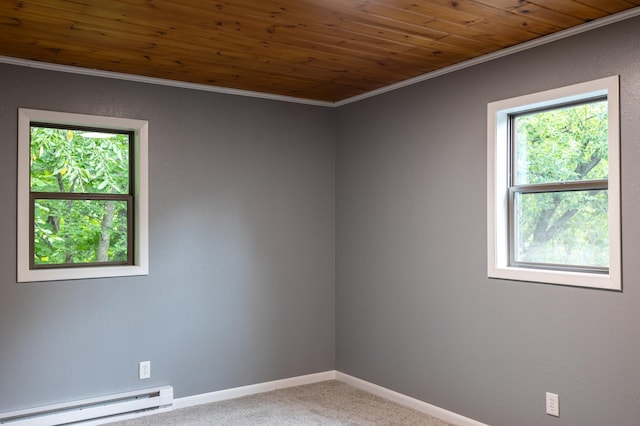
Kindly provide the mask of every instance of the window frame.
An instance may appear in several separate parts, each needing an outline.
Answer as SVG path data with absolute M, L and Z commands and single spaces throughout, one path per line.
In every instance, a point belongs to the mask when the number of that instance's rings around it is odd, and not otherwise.
M 620 130 L 619 95 L 619 76 L 613 76 L 605 78 L 536 93 L 488 103 L 487 110 L 487 260 L 488 278 L 494 278 L 614 290 L 621 290 L 621 232 L 620 209 Z M 509 119 L 512 115 L 537 110 L 543 110 L 569 104 L 573 104 L 603 97 L 608 101 L 608 140 L 609 170 L 607 186 L 608 190 L 609 262 L 608 271 L 600 269 L 553 267 L 544 264 L 532 266 L 512 263 L 510 245 L 511 220 L 510 189 L 511 162 L 510 129 Z
M 18 108 L 18 149 L 17 240 L 17 282 L 25 282 L 80 279 L 148 275 L 148 121 L 140 120 L 20 108 Z M 133 185 L 129 192 L 133 197 L 133 230 L 128 233 L 133 240 L 132 262 L 126 264 L 106 264 L 102 263 L 65 265 L 53 265 L 49 267 L 33 266 L 33 242 L 31 204 L 32 194 L 30 190 L 30 129 L 33 124 L 57 127 L 89 128 L 129 133 L 133 134 L 131 150 L 132 158 L 130 181 Z

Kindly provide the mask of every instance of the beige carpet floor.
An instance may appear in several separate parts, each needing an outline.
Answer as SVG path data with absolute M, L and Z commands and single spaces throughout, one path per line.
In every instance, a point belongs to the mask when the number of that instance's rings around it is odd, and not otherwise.
M 193 426 L 210 425 L 233 426 L 355 426 L 392 426 L 396 425 L 421 426 L 454 426 L 449 423 L 409 408 L 402 406 L 339 381 L 332 380 L 312 384 L 289 388 L 208 404 L 112 423 L 118 426 L 148 426 L 181 425 Z

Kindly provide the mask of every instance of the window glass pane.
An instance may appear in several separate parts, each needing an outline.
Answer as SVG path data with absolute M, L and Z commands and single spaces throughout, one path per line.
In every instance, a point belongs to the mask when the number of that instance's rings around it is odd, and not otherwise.
M 515 221 L 514 234 L 515 249 L 514 254 L 516 262 L 526 262 L 591 267 L 609 267 L 608 190 L 590 190 L 587 191 L 553 192 L 547 193 L 515 193 L 514 208 Z
M 105 193 L 120 194 L 129 194 L 129 135 L 68 129 L 31 126 L 30 133 L 30 153 L 31 157 L 30 178 L 31 192 Z
M 513 144 L 515 165 L 514 170 L 514 185 L 605 179 L 608 175 L 608 159 L 607 100 L 590 103 L 565 107 L 515 116 L 513 121 L 515 143 Z
M 127 202 L 110 200 L 82 200 L 36 199 L 34 209 L 34 265 L 72 264 L 98 262 L 124 262 L 128 261 L 127 250 Z

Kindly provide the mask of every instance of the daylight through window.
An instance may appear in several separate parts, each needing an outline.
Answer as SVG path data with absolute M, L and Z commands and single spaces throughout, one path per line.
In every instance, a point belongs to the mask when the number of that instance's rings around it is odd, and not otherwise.
M 133 160 L 130 149 L 134 137 L 132 132 L 116 132 L 112 130 L 90 129 L 54 126 L 47 123 L 30 123 L 30 152 L 31 156 L 30 175 L 30 214 L 32 218 L 33 234 L 30 239 L 32 245 L 31 268 L 45 267 L 72 266 L 92 264 L 132 264 L 132 239 L 133 195 L 130 169 Z
M 581 104 L 565 106 L 553 109 L 510 115 L 511 180 L 509 190 L 511 236 L 510 241 L 511 264 L 534 267 L 541 266 L 606 272 L 609 264 L 608 213 L 608 146 L 607 131 L 608 115 L 606 99 L 598 99 Z

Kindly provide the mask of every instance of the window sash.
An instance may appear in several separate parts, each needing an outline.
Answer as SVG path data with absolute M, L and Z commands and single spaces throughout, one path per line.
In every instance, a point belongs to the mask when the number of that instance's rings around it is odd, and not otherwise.
M 29 127 L 30 132 L 33 127 L 113 134 L 127 135 L 128 139 L 128 193 L 66 192 L 29 192 L 29 269 L 75 268 L 97 266 L 123 266 L 135 264 L 135 231 L 134 226 L 135 222 L 134 207 L 136 203 L 134 199 L 135 177 L 135 156 L 134 144 L 135 136 L 134 131 L 90 126 L 70 125 L 37 121 L 31 121 Z M 127 205 L 127 261 L 92 262 L 35 264 L 35 205 L 37 200 L 64 200 L 125 201 Z M 31 166 L 29 172 L 31 176 Z
M 541 262 L 527 262 L 516 259 L 516 252 L 517 224 L 515 206 L 515 197 L 519 194 L 543 193 L 598 190 L 608 190 L 608 179 L 599 179 L 529 184 L 515 184 L 517 162 L 517 158 L 515 145 L 516 141 L 516 130 L 515 121 L 518 117 L 597 102 L 606 101 L 608 96 L 599 95 L 578 101 L 558 103 L 542 108 L 536 108 L 520 111 L 516 114 L 509 114 L 507 122 L 508 128 L 508 143 L 507 147 L 509 160 L 507 183 L 508 181 L 507 194 L 508 250 L 508 266 L 564 271 L 595 273 L 608 273 L 609 268 L 602 267 L 571 265 Z
M 517 168 L 516 139 L 516 127 L 515 122 L 520 117 L 542 113 L 562 109 L 606 101 L 608 101 L 608 95 L 600 95 L 582 99 L 575 101 L 555 103 L 545 107 L 536 107 L 516 112 L 518 113 L 508 114 L 507 127 L 508 125 L 508 159 L 509 163 L 508 170 L 508 179 L 509 188 L 516 187 L 526 187 L 536 185 L 544 185 L 542 184 L 522 184 L 516 185 Z M 556 182 L 559 184 L 564 184 L 582 182 L 587 180 L 579 180 L 563 182 Z M 551 181 L 546 184 L 552 184 Z
M 508 220 L 508 244 L 509 266 L 539 269 L 552 269 L 562 271 L 587 272 L 605 274 L 609 271 L 608 267 L 587 266 L 562 264 L 543 262 L 528 262 L 516 259 L 516 250 L 517 248 L 516 239 L 518 235 L 516 215 L 516 196 L 520 194 L 563 193 L 575 191 L 608 190 L 608 180 L 600 180 L 565 182 L 546 184 L 515 185 L 508 188 L 507 208 L 508 212 L 507 216 Z
M 107 128 L 91 126 L 69 125 L 36 121 L 30 121 L 29 125 L 30 139 L 30 149 L 31 147 L 31 131 L 32 127 L 55 129 L 102 133 L 111 134 L 126 135 L 128 139 L 128 163 L 127 167 L 128 171 L 128 190 L 126 194 L 133 195 L 136 183 L 135 176 L 136 176 L 135 167 L 136 162 L 134 145 L 135 143 L 135 132 L 127 130 Z M 29 168 L 29 176 L 31 176 L 31 165 Z M 82 194 L 91 194 L 91 192 L 86 192 Z M 101 192 L 95 194 L 109 194 Z
M 92 266 L 102 266 L 135 265 L 134 253 L 135 249 L 134 240 L 135 232 L 134 209 L 135 204 L 133 195 L 129 194 L 96 194 L 74 193 L 53 193 L 31 192 L 29 199 L 29 218 L 30 222 L 29 229 L 30 238 L 29 243 L 29 269 L 36 269 L 76 268 Z M 35 264 L 35 205 L 37 200 L 56 200 L 83 201 L 87 200 L 98 201 L 123 201 L 127 203 L 127 261 L 89 262 L 42 264 Z
M 603 274 L 610 272 L 608 267 L 585 266 L 543 262 L 527 262 L 516 259 L 516 239 L 518 235 L 516 216 L 516 203 L 515 199 L 518 194 L 532 194 L 551 193 L 556 192 L 561 193 L 575 191 L 588 191 L 609 190 L 609 182 L 606 178 L 597 180 L 592 180 L 538 184 L 516 185 L 508 187 L 507 205 L 507 215 L 509 231 L 509 266 L 542 269 L 553 269 L 561 271 L 590 272 Z

